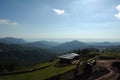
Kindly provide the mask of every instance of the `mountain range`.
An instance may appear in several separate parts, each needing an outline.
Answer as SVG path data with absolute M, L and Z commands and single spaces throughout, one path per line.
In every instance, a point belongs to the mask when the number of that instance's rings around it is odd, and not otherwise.
M 9 71 L 10 70 L 14 69 L 15 70 L 20 70 L 26 67 L 27 66 L 31 66 L 42 62 L 49 61 L 55 58 L 56 55 L 61 55 L 61 53 L 65 53 L 70 51 L 73 50 L 87 48 L 93 47 L 98 48 L 106 48 L 108 52 L 109 51 L 120 52 L 120 43 L 118 42 L 119 43 L 113 42 L 115 43 L 111 42 L 107 42 L 91 43 L 87 43 L 76 40 L 71 41 L 63 43 L 52 42 L 46 41 L 27 42 L 25 40 L 16 38 L 8 37 L 6 38 L 0 38 L 0 72 L 4 71 L 5 70 Z
M 51 51 L 55 51 L 56 52 L 61 53 L 76 49 L 81 49 L 91 47 L 101 48 L 105 48 L 109 46 L 119 46 L 120 44 L 120 42 L 92 42 L 86 43 L 88 42 L 83 42 L 76 40 L 71 41 L 63 43 L 54 42 L 44 41 L 46 40 L 42 41 L 28 42 L 24 41 L 26 40 L 16 38 L 8 37 L 4 38 L 0 38 L 0 42 L 2 43 L 11 44 L 19 44 L 23 46 L 30 47 L 40 48 L 43 49 L 47 49 Z
M 4 37 L 6 38 L 0 38 L 0 42 L 2 43 L 11 44 L 25 44 L 27 42 L 25 40 L 18 38 L 8 37 Z
M 42 41 L 37 41 L 35 42 L 31 42 L 24 44 L 25 46 L 34 47 L 46 49 L 46 48 L 50 48 L 56 46 L 57 46 L 61 43 L 54 42 Z

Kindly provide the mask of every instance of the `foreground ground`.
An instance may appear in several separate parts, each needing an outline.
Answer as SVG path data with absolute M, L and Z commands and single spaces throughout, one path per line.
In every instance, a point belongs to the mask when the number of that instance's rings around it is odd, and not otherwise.
M 99 60 L 97 63 L 98 66 L 106 67 L 105 68 L 110 71 L 109 73 L 98 78 L 95 80 L 109 80 L 117 75 L 117 71 L 112 67 L 112 63 L 116 62 L 120 62 L 120 60 Z
M 61 74 L 74 68 L 76 67 L 74 65 L 62 67 L 61 68 L 57 67 L 54 66 L 54 62 L 51 66 L 44 69 L 39 70 L 32 72 L 27 73 L 19 74 L 10 75 L 0 76 L 0 80 L 42 80 L 46 78 L 54 75 Z
M 61 77 L 59 78 L 61 80 L 65 79 L 63 80 L 116 80 L 116 78 L 118 74 L 118 72 L 110 65 L 115 62 L 120 62 L 120 60 L 116 59 L 112 60 L 114 59 L 105 60 L 101 59 L 103 60 L 97 60 L 97 64 L 96 65 L 92 67 L 92 72 L 85 72 L 81 69 L 84 69 L 80 67 L 78 74 L 75 78 L 74 74 L 74 70 L 76 66 L 77 65 L 73 65 L 61 67 L 55 67 L 56 62 L 54 62 L 49 66 L 43 69 L 38 70 L 31 72 L 19 74 L 8 75 L 0 76 L 0 80 L 41 80 L 52 77 L 52 76 L 59 75 L 56 77 Z M 105 56 L 109 56 L 108 55 L 112 57 L 117 55 L 113 54 L 115 55 L 108 54 L 104 54 L 105 58 L 107 57 Z M 50 63 L 45 64 L 41 64 L 34 67 L 38 67 L 38 69 L 40 65 L 41 66 L 48 65 Z M 58 80 L 58 79 L 54 79 L 54 80 Z M 50 79 L 52 80 L 52 78 Z
M 120 60 L 97 60 L 97 64 L 93 66 L 92 67 L 92 71 L 85 71 L 87 72 L 83 71 L 83 67 L 82 67 L 79 69 L 77 74 L 76 77 L 75 77 L 73 73 L 74 73 L 74 69 L 73 71 L 69 71 L 68 73 L 65 73 L 62 75 L 55 76 L 51 78 L 47 79 L 48 80 L 64 80 L 62 79 L 67 80 L 118 80 L 116 77 L 118 73 L 118 72 L 115 67 L 112 66 L 112 63 L 119 62 L 120 62 Z

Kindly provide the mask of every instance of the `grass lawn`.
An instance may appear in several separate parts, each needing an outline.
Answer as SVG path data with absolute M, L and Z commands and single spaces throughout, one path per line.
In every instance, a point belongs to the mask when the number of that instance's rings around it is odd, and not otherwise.
M 99 55 L 99 59 L 100 57 L 101 59 L 105 57 L 108 58 L 106 57 L 111 57 L 115 59 L 120 59 L 120 53 L 116 53 L 111 52 L 107 53 L 102 53 Z
M 49 67 L 41 70 L 40 70 L 33 72 L 25 73 L 21 74 L 17 74 L 4 76 L 0 76 L 0 80 L 42 80 L 48 77 L 59 74 L 63 73 L 72 69 L 75 68 L 75 65 L 62 67 L 58 68 L 60 67 L 55 67 L 54 64 Z M 41 63 L 40 66 L 42 66 Z M 45 65 L 47 64 L 42 64 Z
M 52 63 L 50 62 L 45 62 L 43 63 L 34 65 L 30 67 L 28 67 L 28 71 L 30 69 L 35 69 L 39 68 L 50 65 Z

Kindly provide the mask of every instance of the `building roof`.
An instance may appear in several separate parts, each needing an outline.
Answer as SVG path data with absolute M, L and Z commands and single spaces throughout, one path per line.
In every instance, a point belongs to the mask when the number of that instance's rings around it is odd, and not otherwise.
M 74 53 L 68 53 L 70 54 L 66 54 L 64 55 L 58 56 L 58 58 L 71 59 L 72 59 L 77 56 L 80 56 L 78 54 Z

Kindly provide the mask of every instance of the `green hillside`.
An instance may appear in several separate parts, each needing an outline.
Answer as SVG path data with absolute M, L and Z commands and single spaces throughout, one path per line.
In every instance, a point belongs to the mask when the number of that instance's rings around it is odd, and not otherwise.
M 51 66 L 44 69 L 39 70 L 34 72 L 25 73 L 21 74 L 17 74 L 4 76 L 0 76 L 0 80 L 42 80 L 48 77 L 55 76 L 53 75 L 61 74 L 68 71 L 73 69 L 74 67 L 75 69 L 75 65 L 62 67 L 56 67 L 54 66 L 55 62 L 54 64 L 53 62 Z M 43 65 L 47 65 L 48 64 L 43 64 Z M 40 66 L 42 66 L 42 65 L 41 63 Z
M 27 47 L 16 44 L 12 44 L 10 45 L 2 43 L 0 43 L 0 73 L 9 72 L 19 71 L 23 70 L 22 71 L 28 67 L 31 66 L 41 63 L 47 62 L 52 60 L 55 56 L 57 54 L 50 52 L 50 51 L 38 48 Z

